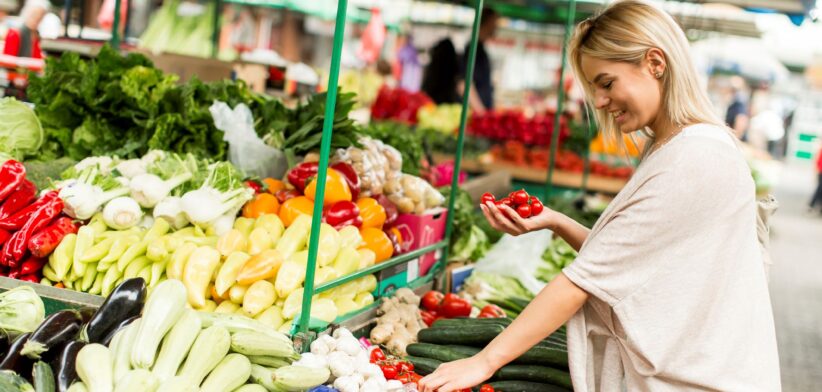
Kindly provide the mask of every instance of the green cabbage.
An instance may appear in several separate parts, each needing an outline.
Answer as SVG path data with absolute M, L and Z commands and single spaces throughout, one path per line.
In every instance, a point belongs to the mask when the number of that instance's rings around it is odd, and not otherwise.
M 40 148 L 43 142 L 44 136 L 44 132 L 40 122 L 33 110 L 26 104 L 9 97 L 0 99 L 0 153 L 4 153 L 9 155 L 18 160 L 24 159 L 27 155 L 31 155 L 37 152 Z

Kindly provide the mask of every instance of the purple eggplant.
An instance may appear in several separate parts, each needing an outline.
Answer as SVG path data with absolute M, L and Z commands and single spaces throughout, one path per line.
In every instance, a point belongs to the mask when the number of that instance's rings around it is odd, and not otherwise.
M 78 377 L 75 366 L 77 354 L 87 343 L 79 341 L 71 341 L 63 347 L 58 356 L 50 364 L 53 371 L 55 382 L 57 392 L 66 392 L 73 382 L 77 381 Z
M 32 334 L 24 345 L 21 353 L 27 357 L 36 360 L 41 358 L 41 355 L 52 349 L 59 349 L 59 347 L 76 338 L 81 330 L 82 318 L 81 314 L 75 310 L 62 310 L 51 315 L 45 319 L 37 329 Z
M 0 370 L 10 370 L 22 375 L 30 374 L 32 369 L 33 361 L 25 356 L 21 353 L 24 346 L 32 334 L 33 333 L 26 333 L 19 336 L 13 341 L 0 362 Z
M 135 316 L 138 316 L 142 311 L 146 296 L 146 283 L 144 279 L 140 278 L 133 278 L 125 281 L 116 287 L 97 311 L 91 318 L 84 328 L 82 336 L 85 340 L 91 343 L 102 343 L 107 336 L 112 335 L 120 323 Z

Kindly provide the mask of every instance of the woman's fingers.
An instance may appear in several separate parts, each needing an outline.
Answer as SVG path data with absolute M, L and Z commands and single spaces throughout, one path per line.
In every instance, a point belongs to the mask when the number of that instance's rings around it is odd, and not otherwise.
M 504 230 L 501 230 L 513 235 L 518 235 L 523 233 L 524 231 L 516 226 L 511 220 L 507 214 L 517 214 L 514 210 L 504 204 L 499 207 L 495 206 L 489 208 L 493 213 L 499 224 Z
M 512 224 L 515 227 L 522 233 L 526 232 L 531 231 L 530 227 L 528 222 L 523 218 L 512 208 L 506 205 L 504 205 L 500 208 L 505 209 L 505 214 L 509 217 L 508 219 Z

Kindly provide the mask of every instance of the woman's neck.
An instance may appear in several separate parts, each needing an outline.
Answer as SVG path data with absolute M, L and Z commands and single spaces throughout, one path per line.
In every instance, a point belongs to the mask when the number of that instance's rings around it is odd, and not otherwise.
M 659 141 L 666 140 L 671 137 L 674 133 L 678 132 L 681 127 L 671 121 L 665 116 L 661 116 L 650 124 L 648 126 L 653 132 L 655 141 Z

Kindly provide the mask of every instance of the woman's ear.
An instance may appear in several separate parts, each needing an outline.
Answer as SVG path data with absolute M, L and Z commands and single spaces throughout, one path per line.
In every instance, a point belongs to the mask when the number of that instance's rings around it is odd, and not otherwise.
M 664 53 L 661 49 L 655 48 L 651 48 L 646 52 L 645 61 L 648 67 L 648 70 L 652 76 L 658 79 L 662 78 L 662 77 L 667 70 L 667 64 L 666 59 Z

